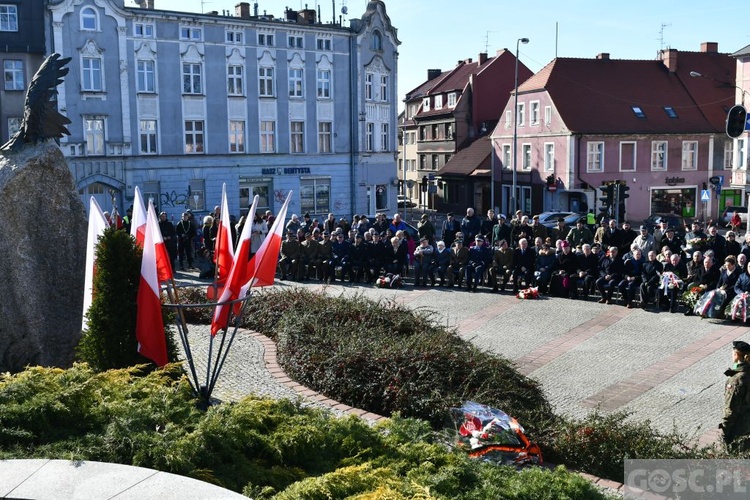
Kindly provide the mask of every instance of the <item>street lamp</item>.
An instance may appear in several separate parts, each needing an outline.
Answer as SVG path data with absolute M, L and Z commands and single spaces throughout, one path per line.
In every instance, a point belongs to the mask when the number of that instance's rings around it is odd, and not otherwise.
M 530 40 L 527 38 L 517 38 L 516 51 L 514 89 L 514 109 L 513 132 L 512 153 L 513 157 L 512 166 L 512 181 L 511 204 L 509 212 L 513 213 L 517 210 L 516 189 L 517 191 L 517 139 L 518 117 L 518 69 L 519 47 L 519 43 L 527 44 Z
M 741 92 L 741 103 L 744 107 L 744 101 L 745 95 L 747 91 L 733 83 L 726 81 L 722 81 L 706 75 L 696 71 L 690 71 L 690 77 L 699 78 L 705 78 L 714 81 L 718 83 L 722 86 L 729 87 L 733 87 Z

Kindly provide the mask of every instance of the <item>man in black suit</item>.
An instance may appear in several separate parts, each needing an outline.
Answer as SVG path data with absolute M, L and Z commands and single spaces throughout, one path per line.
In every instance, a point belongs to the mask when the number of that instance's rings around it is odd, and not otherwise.
M 528 240 L 525 238 L 521 238 L 518 243 L 518 248 L 514 250 L 513 263 L 514 268 L 513 273 L 513 292 L 517 293 L 519 288 L 519 284 L 522 279 L 529 286 L 533 281 L 533 276 L 536 254 L 532 248 L 529 248 Z

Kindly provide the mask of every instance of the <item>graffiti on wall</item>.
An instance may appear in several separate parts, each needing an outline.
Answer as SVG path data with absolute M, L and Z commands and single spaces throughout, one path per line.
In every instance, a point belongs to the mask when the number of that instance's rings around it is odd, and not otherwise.
M 188 197 L 187 193 L 178 193 L 174 190 L 171 192 L 164 192 L 160 193 L 160 207 L 171 207 L 184 206 L 188 204 Z

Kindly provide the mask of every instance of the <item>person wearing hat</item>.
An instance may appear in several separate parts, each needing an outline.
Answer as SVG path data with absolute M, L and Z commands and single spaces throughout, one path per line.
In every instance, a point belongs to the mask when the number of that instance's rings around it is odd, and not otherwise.
M 561 217 L 557 219 L 556 226 L 551 229 L 548 234 L 552 239 L 553 242 L 566 239 L 571 229 L 566 225 L 565 218 Z
M 511 275 L 513 268 L 513 251 L 509 246 L 508 241 L 504 239 L 495 240 L 494 247 L 494 251 L 492 264 L 489 270 L 490 282 L 492 286 L 492 291 L 497 293 L 498 289 L 504 292 Z
M 641 224 L 640 229 L 640 234 L 631 242 L 641 250 L 642 254 L 647 256 L 651 251 L 657 252 L 658 251 L 654 237 L 649 233 L 647 226 Z
M 441 236 L 446 245 L 447 248 L 451 249 L 456 238 L 455 234 L 461 230 L 460 226 L 460 222 L 455 218 L 453 212 L 449 212 L 446 214 L 447 218 L 444 222 L 443 220 Z
M 466 266 L 468 261 L 469 252 L 468 248 L 463 245 L 463 239 L 456 239 L 451 249 L 450 264 L 448 268 L 448 287 L 452 288 L 455 282 L 461 288 Z
M 585 243 L 592 244 L 594 240 L 590 230 L 585 226 L 583 218 L 576 221 L 576 227 L 572 228 L 565 239 L 574 247 L 582 246 Z
M 732 255 L 738 257 L 741 253 L 741 244 L 737 240 L 735 231 L 728 231 L 725 236 L 725 252 L 727 256 Z
M 539 215 L 534 215 L 532 218 L 531 225 L 532 229 L 533 241 L 540 237 L 543 243 L 548 236 L 548 232 L 547 228 L 540 223 L 540 219 Z
M 468 291 L 477 291 L 479 283 L 483 281 L 484 277 L 484 272 L 491 263 L 492 259 L 492 252 L 485 244 L 484 237 L 480 234 L 476 234 L 475 239 L 474 246 L 469 249 L 468 258 L 465 268 L 465 278 Z
M 499 214 L 497 224 L 493 227 L 491 239 L 491 246 L 496 247 L 498 242 L 504 239 L 509 246 L 511 242 L 511 237 L 512 227 L 506 223 L 506 216 L 503 214 Z
M 685 245 L 684 249 L 686 253 L 690 254 L 697 250 L 703 252 L 705 249 L 705 242 L 708 238 L 708 236 L 701 228 L 701 223 L 697 219 L 692 222 L 691 231 L 687 232 L 685 236 Z
M 657 252 L 658 251 L 665 246 L 669 248 L 672 253 L 683 253 L 683 247 L 682 242 L 678 236 L 677 238 L 676 232 L 674 227 L 668 227 L 665 232 L 657 248 Z M 688 252 L 688 256 L 692 255 Z
M 732 367 L 723 373 L 728 377 L 724 393 L 724 415 L 719 427 L 723 432 L 723 439 L 728 448 L 732 451 L 747 451 L 750 447 L 750 344 L 744 341 L 734 341 L 732 347 Z
M 418 235 L 420 239 L 426 237 L 431 245 L 435 243 L 436 229 L 433 223 L 429 219 L 428 214 L 423 214 L 420 220 L 417 225 Z
M 312 221 L 309 212 L 307 212 L 303 215 L 303 219 L 300 224 L 300 227 L 306 230 L 306 231 L 310 231 L 312 230 L 311 225 Z
M 414 287 L 426 286 L 428 274 L 431 278 L 432 285 L 434 286 L 434 267 L 432 261 L 434 250 L 427 236 L 423 236 L 420 238 L 419 245 L 413 250 L 414 264 Z
M 315 231 L 305 233 L 305 240 L 300 244 L 299 259 L 296 276 L 301 282 L 314 276 L 317 277 L 318 271 L 322 269 L 322 260 L 320 257 L 320 245 L 316 237 Z

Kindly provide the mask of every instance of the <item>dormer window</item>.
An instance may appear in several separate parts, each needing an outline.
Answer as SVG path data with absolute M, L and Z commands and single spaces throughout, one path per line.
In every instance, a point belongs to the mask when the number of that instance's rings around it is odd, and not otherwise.
M 638 119 L 644 119 L 647 117 L 641 107 L 637 106 L 632 106 L 632 110 Z
M 676 112 L 673 107 L 669 106 L 664 106 L 663 108 L 668 117 L 674 119 L 678 118 L 678 116 Z
M 436 95 L 435 98 L 435 106 L 434 106 L 436 110 L 442 109 L 443 105 L 443 96 L 441 95 Z
M 423 99 L 422 110 L 423 111 L 425 112 L 430 110 L 430 99 L 431 98 L 427 97 Z
M 92 7 L 88 7 L 81 10 L 81 30 L 87 30 L 94 31 L 98 30 L 98 16 L 96 11 Z

